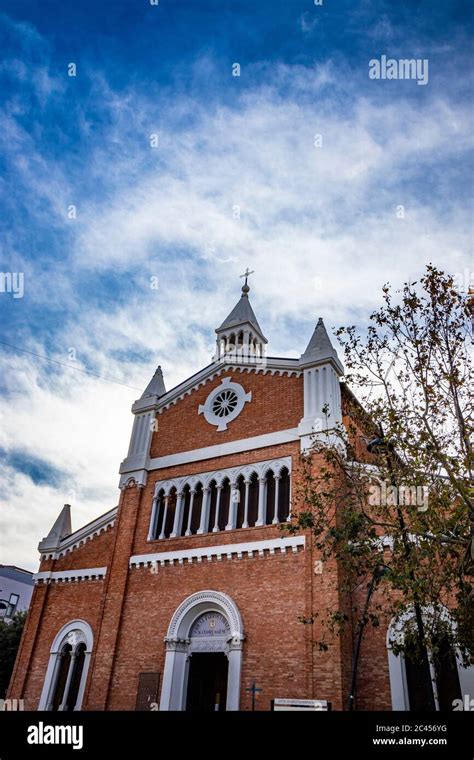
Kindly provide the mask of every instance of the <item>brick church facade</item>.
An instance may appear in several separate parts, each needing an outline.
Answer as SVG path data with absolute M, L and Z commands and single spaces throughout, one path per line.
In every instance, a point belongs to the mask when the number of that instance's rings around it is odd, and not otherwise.
M 343 609 L 337 564 L 326 563 L 323 574 L 315 572 L 317 557 L 310 532 L 292 535 L 279 528 L 290 517 L 292 498 L 299 481 L 301 453 L 310 450 L 315 433 L 346 420 L 348 391 L 340 379 L 344 370 L 320 319 L 306 349 L 299 359 L 267 357 L 266 340 L 249 302 L 249 288 L 245 283 L 240 300 L 217 331 L 216 352 L 211 364 L 167 392 L 160 367 L 133 409 L 134 421 L 128 454 L 120 467 L 120 504 L 77 531 L 71 532 L 70 507 L 66 505 L 49 533 L 39 544 L 41 560 L 32 602 L 9 689 L 10 698 L 23 698 L 27 710 L 252 709 L 252 684 L 257 686 L 256 709 L 269 710 L 272 698 L 328 700 L 333 710 L 346 709 L 352 668 L 353 638 L 333 636 L 325 653 L 316 647 L 317 627 L 301 623 L 328 605 Z M 363 643 L 358 676 L 357 709 L 409 709 L 402 657 L 393 657 L 386 643 L 387 630 L 367 629 Z M 326 405 L 329 412 L 322 422 L 321 409 Z

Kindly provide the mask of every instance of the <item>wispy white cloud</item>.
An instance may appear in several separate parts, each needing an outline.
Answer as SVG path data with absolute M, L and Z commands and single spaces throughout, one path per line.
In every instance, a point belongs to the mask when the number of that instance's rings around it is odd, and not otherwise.
M 218 105 L 191 101 L 187 94 L 144 94 L 132 90 L 116 92 L 103 75 L 91 73 L 93 102 L 108 126 L 99 133 L 85 106 L 77 108 L 78 139 L 88 146 L 81 164 L 68 156 L 47 156 L 25 128 L 7 113 L 0 125 L 12 169 L 32 194 L 30 217 L 61 235 L 61 266 L 45 270 L 41 258 L 25 257 L 25 268 L 36 288 L 29 295 L 36 309 L 69 302 L 71 314 L 54 327 L 55 358 L 66 361 L 70 346 L 76 350 L 78 365 L 141 388 L 161 362 L 169 388 L 210 361 L 215 329 L 238 299 L 241 273 L 248 264 L 254 270 L 251 298 L 274 355 L 298 355 L 304 348 L 316 319 L 322 315 L 328 325 L 364 321 L 379 301 L 381 283 L 415 277 L 429 260 L 455 272 L 463 271 L 469 248 L 470 223 L 462 192 L 453 195 L 449 164 L 461 165 L 470 143 L 469 114 L 462 104 L 440 97 L 420 102 L 398 95 L 396 102 L 374 95 L 345 99 L 347 72 L 329 63 L 316 67 L 274 65 L 266 70 L 262 63 L 258 68 L 259 84 Z M 3 475 L 8 486 L 0 497 L 0 531 L 3 527 L 2 561 L 34 567 L 37 541 L 46 534 L 64 501 L 72 501 L 76 527 L 117 503 L 117 466 L 126 453 L 132 420 L 128 409 L 138 392 L 49 365 L 29 356 L 0 353 L 0 367 L 6 395 L 0 401 L 0 446 L 8 452 L 19 448 L 46 461 L 63 473 L 68 487 L 39 485 L 5 464 Z M 61 96 L 62 85 L 46 66 L 32 85 L 43 101 Z M 33 321 L 30 330 L 22 329 L 23 346 L 43 354 L 50 337 Z M 64 212 L 70 202 L 77 204 L 78 219 L 68 221 Z M 150 134 L 158 133 L 158 148 L 150 147 Z M 202 65 L 209 76 L 214 63 L 209 58 Z M 158 290 L 150 287 L 151 276 L 158 276 Z M 315 145 L 315 135 L 321 135 L 322 147 Z M 388 26 L 377 33 L 389 36 Z

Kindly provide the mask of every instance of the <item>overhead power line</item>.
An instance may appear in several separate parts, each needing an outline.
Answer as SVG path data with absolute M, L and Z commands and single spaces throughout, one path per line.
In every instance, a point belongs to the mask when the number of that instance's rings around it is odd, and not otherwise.
M 143 390 L 114 379 L 109 378 L 90 371 L 86 370 L 52 359 L 49 357 L 42 355 L 36 353 L 2 341 L 0 341 L 0 345 L 6 346 L 13 349 L 36 357 L 63 367 L 69 369 L 77 371 L 100 379 L 109 382 L 133 389 L 142 392 Z

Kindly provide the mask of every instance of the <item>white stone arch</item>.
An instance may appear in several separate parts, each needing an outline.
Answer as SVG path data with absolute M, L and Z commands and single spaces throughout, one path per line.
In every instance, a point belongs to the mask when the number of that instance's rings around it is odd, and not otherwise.
M 250 481 L 253 476 L 256 475 L 258 481 L 261 477 L 261 473 L 260 468 L 251 465 L 247 467 L 246 467 L 244 471 L 243 470 L 244 478 L 249 481 Z
M 54 692 L 59 671 L 60 655 L 63 646 L 67 643 L 71 645 L 73 655 L 77 650 L 80 644 L 85 644 L 84 663 L 76 703 L 74 710 L 78 712 L 81 708 L 93 646 L 93 632 L 90 624 L 81 619 L 74 619 L 63 626 L 56 635 L 50 649 L 50 654 L 38 710 L 51 710 Z M 70 674 L 72 677 L 72 665 L 73 661 L 71 658 L 71 669 Z
M 209 488 L 214 480 L 217 486 L 221 481 L 219 477 L 220 473 L 210 472 L 201 477 L 201 481 L 204 488 Z
M 223 486 L 225 480 L 228 479 L 230 483 L 231 481 L 231 474 L 227 471 L 229 470 L 222 470 L 218 472 L 217 472 L 213 475 L 218 485 Z
M 283 469 L 286 468 L 290 474 L 290 468 L 288 465 L 288 463 L 282 462 L 278 460 L 273 463 L 274 470 L 277 475 L 280 476 Z
M 278 468 L 276 467 L 277 463 L 271 462 L 272 463 L 267 463 L 263 469 L 262 467 L 261 477 L 266 478 L 267 478 L 270 473 L 275 476 L 279 474 Z
M 164 496 L 168 495 L 172 484 L 170 481 L 159 481 L 155 484 L 154 493 L 155 498 L 159 495 L 160 491 L 163 491 Z
M 402 641 L 404 637 L 404 627 L 414 618 L 414 609 L 408 609 L 398 618 L 393 618 L 387 630 L 386 643 L 387 648 L 392 707 L 393 711 L 409 711 L 410 709 L 404 657 L 403 653 L 395 654 L 392 648 L 392 643 Z M 474 666 L 463 667 L 461 653 L 456 650 L 455 655 L 462 696 L 469 695 L 474 697 Z M 455 624 L 448 610 L 443 608 L 440 614 L 442 621 L 450 622 L 454 629 Z M 435 702 L 438 710 L 438 702 L 436 692 L 436 684 L 433 664 L 430 661 L 430 668 L 434 685 Z M 431 611 L 427 609 L 423 609 L 423 617 L 429 615 Z
M 171 619 L 165 639 L 166 653 L 160 704 L 160 710 L 184 710 L 186 705 L 187 686 L 189 670 L 189 659 L 192 653 L 192 644 L 190 633 L 193 624 L 197 618 L 209 611 L 217 611 L 223 615 L 228 622 L 230 631 L 228 639 L 219 643 L 217 649 L 214 642 L 211 651 L 223 651 L 229 660 L 226 709 L 232 711 L 238 710 L 240 702 L 240 686 L 244 632 L 241 616 L 237 606 L 227 594 L 212 590 L 203 590 L 195 593 L 188 597 L 179 605 Z
M 182 483 L 182 488 L 184 488 L 187 484 L 191 490 L 196 490 L 200 483 L 203 489 L 205 486 L 205 478 L 199 475 L 195 475 L 184 479 Z

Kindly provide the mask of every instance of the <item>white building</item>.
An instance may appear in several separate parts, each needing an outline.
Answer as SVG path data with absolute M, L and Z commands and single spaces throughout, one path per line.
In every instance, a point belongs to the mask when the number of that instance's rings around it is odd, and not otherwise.
M 34 586 L 33 573 L 29 571 L 10 565 L 0 565 L 0 619 L 9 622 L 17 612 L 26 611 L 29 606 Z

